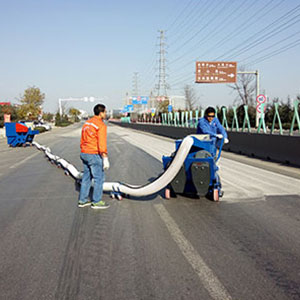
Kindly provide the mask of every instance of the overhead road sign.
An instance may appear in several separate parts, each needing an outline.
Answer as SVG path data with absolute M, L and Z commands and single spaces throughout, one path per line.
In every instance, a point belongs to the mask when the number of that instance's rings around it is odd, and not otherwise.
M 132 96 L 132 104 L 134 105 L 138 105 L 147 104 L 149 100 L 149 96 Z
M 134 110 L 134 109 L 133 105 L 125 105 L 122 111 L 124 113 L 129 112 L 133 112 Z
M 210 61 L 196 61 L 196 83 L 235 83 L 237 76 L 237 62 L 230 62 Z

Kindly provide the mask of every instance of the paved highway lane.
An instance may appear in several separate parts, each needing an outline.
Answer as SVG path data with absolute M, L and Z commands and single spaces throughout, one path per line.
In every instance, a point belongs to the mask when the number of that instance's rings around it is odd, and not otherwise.
M 108 195 L 103 196 L 112 206 L 108 209 L 100 212 L 87 208 L 76 208 L 78 192 L 73 179 L 63 175 L 62 171 L 49 163 L 42 153 L 33 148 L 9 149 L 1 140 L 0 147 L 0 266 L 0 299 L 300 299 L 300 243 L 299 210 L 300 180 L 282 174 L 272 172 L 264 165 L 264 169 L 235 160 L 222 158 L 221 169 L 225 192 L 224 200 L 218 204 L 204 199 L 191 199 L 180 197 L 164 201 L 162 192 L 145 198 L 117 200 L 110 199 Z M 113 126 L 109 126 L 109 150 L 111 167 L 106 176 L 107 181 L 119 181 L 134 184 L 143 184 L 155 178 L 162 172 L 161 155 L 170 153 L 175 146 L 171 140 Z M 50 146 L 52 152 L 72 162 L 77 168 L 82 169 L 79 157 L 79 124 L 68 128 L 54 130 L 36 137 L 37 142 Z

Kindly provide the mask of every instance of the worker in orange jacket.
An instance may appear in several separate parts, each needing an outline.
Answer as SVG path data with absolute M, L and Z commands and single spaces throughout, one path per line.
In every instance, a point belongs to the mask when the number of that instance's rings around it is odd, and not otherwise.
M 106 107 L 102 104 L 97 104 L 94 108 L 94 117 L 86 121 L 82 128 L 80 145 L 81 149 L 80 157 L 83 163 L 84 167 L 79 198 L 78 207 L 90 206 L 94 209 L 105 209 L 110 206 L 102 200 L 104 177 L 104 170 L 109 169 L 109 162 L 107 154 L 107 127 L 103 121 L 106 117 Z M 94 183 L 92 201 L 88 200 L 92 179 L 94 179 Z

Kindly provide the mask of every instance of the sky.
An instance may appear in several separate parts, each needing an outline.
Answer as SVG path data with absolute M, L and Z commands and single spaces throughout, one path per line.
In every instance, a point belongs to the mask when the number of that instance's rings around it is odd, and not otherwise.
M 278 97 L 284 101 L 290 96 L 293 100 L 300 92 L 300 2 L 295 0 L 162 0 L 144 1 L 130 0 L 126 1 L 78 0 L 44 0 L 8 1 L 0 0 L 0 102 L 7 101 L 18 103 L 26 88 L 33 86 L 38 87 L 45 95 L 43 109 L 47 112 L 56 112 L 58 108 L 58 99 L 89 97 L 95 97 L 106 104 L 109 109 L 120 108 L 124 105 L 124 97 L 133 93 L 134 72 L 138 72 L 138 89 L 140 95 L 148 95 L 158 82 L 159 29 L 165 31 L 165 51 L 167 82 L 169 84 L 168 95 L 183 95 L 185 85 L 190 85 L 198 97 L 198 104 L 204 107 L 210 105 L 231 105 L 236 98 L 236 94 L 225 84 L 195 84 L 195 61 L 237 61 L 238 67 L 250 71 L 260 70 L 260 92 L 265 94 L 271 99 Z M 77 107 L 90 112 L 95 103 L 83 102 L 66 102 L 67 107 Z

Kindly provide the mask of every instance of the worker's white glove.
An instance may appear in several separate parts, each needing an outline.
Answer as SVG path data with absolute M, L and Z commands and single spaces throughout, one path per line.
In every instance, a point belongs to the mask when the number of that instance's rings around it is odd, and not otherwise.
M 229 143 L 229 139 L 227 138 L 225 138 L 224 143 L 225 144 Z
M 108 158 L 109 157 L 103 157 L 103 170 L 108 170 L 110 166 L 110 164 Z
M 223 135 L 222 134 L 218 134 L 215 136 L 219 139 L 222 139 L 223 137 Z

